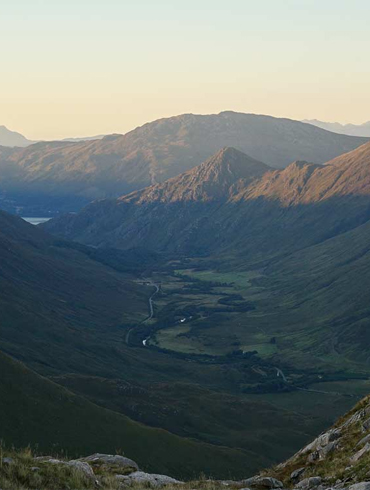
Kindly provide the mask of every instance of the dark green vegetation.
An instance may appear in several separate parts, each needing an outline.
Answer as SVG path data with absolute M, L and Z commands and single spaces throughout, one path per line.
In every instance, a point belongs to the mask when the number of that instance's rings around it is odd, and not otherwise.
M 64 388 L 36 374 L 7 356 L 0 354 L 0 433 L 3 442 L 21 447 L 31 443 L 42 453 L 67 454 L 70 458 L 100 451 L 108 453 L 123 449 L 138 461 L 143 469 L 148 471 L 168 473 L 181 477 L 199 475 L 206 467 L 211 475 L 220 472 L 220 465 L 227 465 L 223 470 L 224 475 L 240 474 L 245 461 L 245 455 L 241 451 L 222 448 L 178 437 L 160 429 L 149 428 L 133 421 L 123 415 L 98 407 L 80 396 L 75 395 Z
M 6 412 L 2 436 L 7 442 L 22 445 L 29 443 L 38 444 L 46 449 L 58 442 L 59 448 L 72 452 L 114 451 L 117 447 L 133 454 L 143 467 L 188 477 L 202 470 L 217 477 L 244 477 L 289 455 L 351 405 L 353 400 L 336 392 L 326 397 L 306 392 L 299 396 L 277 378 L 276 366 L 286 369 L 283 362 L 271 361 L 258 354 L 241 355 L 239 345 L 232 346 L 231 351 L 207 355 L 187 353 L 142 345 L 143 335 L 151 325 L 161 333 L 159 322 L 168 327 L 186 315 L 209 315 L 214 300 L 220 310 L 236 309 L 241 314 L 250 314 L 254 307 L 229 285 L 229 279 L 213 281 L 190 281 L 178 263 L 167 264 L 167 258 L 141 250 L 124 251 L 95 249 L 53 238 L 19 219 L 1 213 L 1 296 L 0 348 L 59 384 L 78 395 L 79 402 L 85 406 L 80 419 L 72 413 L 64 419 L 66 439 L 62 441 L 52 431 L 41 431 L 33 424 L 41 418 L 52 420 L 57 411 L 45 401 L 34 415 L 26 407 L 28 393 L 18 380 L 6 385 L 6 389 L 22 387 L 15 391 L 13 409 Z M 148 314 L 147 300 L 155 288 L 143 285 L 142 274 L 152 274 L 152 279 L 163 281 L 162 290 L 155 298 L 155 319 L 142 323 Z M 171 442 L 158 442 L 157 435 L 119 415 L 122 414 L 150 426 L 163 428 L 181 437 L 160 433 Z M 156 445 L 154 462 L 145 448 L 159 443 L 163 453 L 163 466 L 159 465 Z M 188 288 L 182 307 L 170 288 Z M 195 296 L 201 296 L 210 303 L 200 312 L 191 310 L 196 307 Z M 85 434 L 85 425 L 75 422 L 83 418 L 93 427 L 93 442 Z M 369 390 L 366 381 L 357 380 L 356 397 Z M 34 388 L 36 398 L 54 400 L 50 394 L 43 396 Z M 111 410 L 108 420 L 98 406 Z M 87 399 L 95 405 L 89 405 L 95 418 L 87 412 Z M 122 429 L 117 429 L 116 417 L 122 420 Z M 16 436 L 20 419 L 23 432 Z M 211 294 L 213 289 L 222 289 L 222 294 Z M 2 400 L 10 400 L 10 394 L 3 393 Z M 191 261 L 181 265 L 192 270 Z M 132 437 L 126 426 L 135 427 Z M 126 344 L 127 332 L 131 329 L 132 335 Z M 141 429 L 149 439 L 141 439 Z M 100 425 L 105 429 L 98 433 L 96 427 Z M 185 455 L 190 465 L 184 468 Z M 67 435 L 72 434 L 74 439 L 68 442 Z M 186 449 L 195 454 L 193 460 Z M 61 413 L 68 413 L 61 404 Z M 289 374 L 298 372 L 291 367 Z M 277 428 L 271 433 L 270 424 Z
M 202 490 L 219 490 L 223 488 L 242 489 L 248 484 L 250 488 L 261 490 L 275 486 L 272 488 L 321 488 L 327 489 L 336 488 L 354 490 L 358 488 L 367 488 L 369 477 L 368 467 L 370 459 L 369 431 L 370 399 L 366 397 L 344 416 L 337 420 L 335 424 L 287 460 L 272 468 L 266 469 L 250 479 L 229 479 L 225 481 L 207 478 L 204 474 L 199 478 L 184 482 L 162 475 L 153 475 L 139 471 L 137 463 L 127 457 L 96 454 L 76 460 L 63 456 L 39 456 L 28 448 L 24 450 L 10 450 L 0 445 L 0 484 L 3 490 L 62 490 L 66 489 L 77 490 L 98 488 L 114 490 L 129 487 L 138 490 L 149 488 L 160 488 L 164 486 L 167 490 L 174 490 L 178 488 Z
M 344 152 L 354 150 L 369 139 L 335 134 L 301 122 L 264 116 L 231 112 L 224 112 L 217 115 L 204 116 L 188 114 L 152 122 L 123 135 L 111 135 L 100 140 L 76 142 L 45 142 L 32 145 L 25 149 L 0 148 L 0 208 L 27 216 L 48 216 L 63 211 L 75 211 L 94 199 L 115 197 L 127 192 L 139 189 L 156 182 L 161 182 L 194 167 L 224 146 L 233 146 L 259 160 L 280 168 L 286 166 L 296 159 L 322 163 Z

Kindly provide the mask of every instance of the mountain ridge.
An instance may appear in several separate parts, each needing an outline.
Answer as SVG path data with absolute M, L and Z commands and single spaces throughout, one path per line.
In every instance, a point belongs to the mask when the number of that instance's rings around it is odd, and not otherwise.
M 22 149 L 16 149 L 0 158 L 0 191 L 7 196 L 2 205 L 14 210 L 17 206 L 30 208 L 30 203 L 36 203 L 40 212 L 40 205 L 45 216 L 45 209 L 75 211 L 91 200 L 116 197 L 145 187 L 151 184 L 160 183 L 187 171 L 209 158 L 223 147 L 233 147 L 255 159 L 276 168 L 284 167 L 296 159 L 305 160 L 321 164 L 368 141 L 368 139 L 339 135 L 296 121 L 266 116 L 229 112 L 204 116 L 188 114 L 161 119 L 147 124 L 123 135 L 111 135 L 99 140 L 76 142 L 45 142 Z
M 254 235 L 254 241 L 248 240 L 248 248 L 257 246 L 258 241 L 266 231 L 262 231 L 263 223 L 268 229 L 276 230 L 275 239 L 281 239 L 292 247 L 292 239 L 281 224 L 286 222 L 300 234 L 297 238 L 297 247 L 309 241 L 322 239 L 329 234 L 343 231 L 368 219 L 370 202 L 370 143 L 323 166 L 304 162 L 294 162 L 283 170 L 274 170 L 261 163 L 257 164 L 258 174 L 250 180 L 226 181 L 221 184 L 217 192 L 213 190 L 214 200 L 202 192 L 203 171 L 212 162 L 217 161 L 217 155 L 194 169 L 170 180 L 163 184 L 157 184 L 114 200 L 96 201 L 75 215 L 67 215 L 42 225 L 48 230 L 90 245 L 99 246 L 106 244 L 124 249 L 131 242 L 138 246 L 142 240 L 157 250 L 188 250 L 192 243 L 202 243 L 202 249 L 214 251 L 219 247 L 234 245 L 242 250 L 242 241 Z M 228 230 L 227 244 L 213 238 L 219 236 L 220 230 Z M 311 237 L 302 235 L 303 228 L 310 226 L 316 231 Z M 319 228 L 315 224 L 317 219 L 324 220 L 328 226 Z M 249 161 L 248 157 L 237 154 L 242 162 Z M 269 238 L 265 245 L 274 250 Z M 166 226 L 167 234 L 160 233 Z M 194 188 L 199 194 L 194 195 Z

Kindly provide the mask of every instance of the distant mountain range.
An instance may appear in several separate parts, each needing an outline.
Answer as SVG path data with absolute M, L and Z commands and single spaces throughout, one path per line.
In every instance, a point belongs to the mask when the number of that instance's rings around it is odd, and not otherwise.
M 0 148 L 0 202 L 3 209 L 41 216 L 51 212 L 77 210 L 92 200 L 118 196 L 176 176 L 194 167 L 211 156 L 223 147 L 233 147 L 273 167 L 282 168 L 299 159 L 321 164 L 343 153 L 355 149 L 368 139 L 336 134 L 297 121 L 250 114 L 224 112 L 217 115 L 206 116 L 187 114 L 149 123 L 124 135 L 110 135 L 100 140 L 76 142 L 45 142 L 32 145 L 24 149 Z
M 34 141 L 28 139 L 20 133 L 9 130 L 6 126 L 0 126 L 0 146 L 11 147 L 21 147 L 23 148 L 38 142 Z M 74 142 L 87 141 L 98 139 L 102 139 L 105 135 L 97 135 L 97 136 L 81 138 L 65 138 L 60 141 Z
M 319 121 L 321 120 L 312 119 L 314 120 L 303 120 L 302 122 L 310 124 L 318 127 L 335 133 L 355 136 L 362 137 L 370 137 L 370 121 L 360 125 L 350 124 L 343 124 L 335 122 L 334 123 Z

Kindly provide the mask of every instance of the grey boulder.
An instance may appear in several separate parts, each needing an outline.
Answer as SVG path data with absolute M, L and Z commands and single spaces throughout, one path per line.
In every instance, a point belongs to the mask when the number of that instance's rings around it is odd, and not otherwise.
M 244 481 L 245 486 L 253 487 L 270 489 L 274 489 L 283 488 L 283 483 L 280 481 L 272 477 L 264 476 L 255 476 Z
M 321 485 L 322 481 L 321 477 L 312 477 L 304 479 L 297 484 L 296 487 L 303 490 L 307 490 L 310 489 L 315 488 Z
M 143 484 L 143 485 L 156 488 L 168 485 L 182 484 L 183 482 L 179 481 L 175 479 L 165 475 L 155 474 L 149 474 L 141 471 L 137 471 L 128 475 L 117 475 L 116 478 L 125 485 L 130 486 L 134 484 Z
M 359 482 L 361 483 L 354 484 L 350 486 L 348 490 L 370 490 L 370 482 Z
M 107 454 L 98 453 L 76 460 L 77 461 L 87 463 L 94 467 L 103 467 L 111 472 L 119 474 L 122 473 L 129 473 L 134 472 L 139 470 L 137 463 L 130 459 L 120 455 L 113 455 Z

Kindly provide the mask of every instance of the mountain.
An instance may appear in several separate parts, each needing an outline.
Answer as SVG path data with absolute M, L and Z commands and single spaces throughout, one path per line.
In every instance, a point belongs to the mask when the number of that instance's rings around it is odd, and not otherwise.
M 44 225 L 46 230 L 90 245 L 126 248 L 144 243 L 152 250 L 193 254 L 232 250 L 250 257 L 258 255 L 266 259 L 269 255 L 298 249 L 313 244 L 350 229 L 368 220 L 370 216 L 370 143 L 329 162 L 323 166 L 302 162 L 295 162 L 281 170 L 275 170 L 232 149 L 225 150 L 198 167 L 163 184 L 158 184 L 113 200 L 96 201 L 75 215 L 67 215 L 51 221 Z
M 311 161 L 320 164 L 343 153 L 354 149 L 367 141 L 366 139 L 334 134 L 297 121 L 250 114 L 224 112 L 219 114 L 206 116 L 187 114 L 151 122 L 124 135 L 109 135 L 100 140 L 77 142 L 50 142 L 38 143 L 25 149 L 16 149 L 10 155 L 0 156 L 0 191 L 2 208 L 14 212 L 21 212 L 40 216 L 61 211 L 76 211 L 91 200 L 118 196 L 181 174 L 209 158 L 222 147 L 230 146 L 274 167 L 284 167 L 296 159 Z
M 349 135 L 353 136 L 364 137 L 370 137 L 370 121 L 359 125 L 351 124 L 346 124 L 325 122 L 314 119 L 312 120 L 306 120 L 302 121 L 302 122 L 319 127 L 319 128 L 339 134 Z
M 4 126 L 0 126 L 0 146 L 11 147 L 26 147 L 34 143 L 29 140 L 19 133 L 12 131 L 8 129 Z
M 164 203 L 185 202 L 208 202 L 222 200 L 227 200 L 233 192 L 234 186 L 241 185 L 245 186 L 249 184 L 254 180 L 260 177 L 271 168 L 260 162 L 233 148 L 224 148 L 201 165 L 177 177 L 170 179 L 162 184 L 158 184 L 132 194 L 126 197 L 125 201 L 129 202 L 132 200 L 138 204 L 146 202 L 160 202 Z

